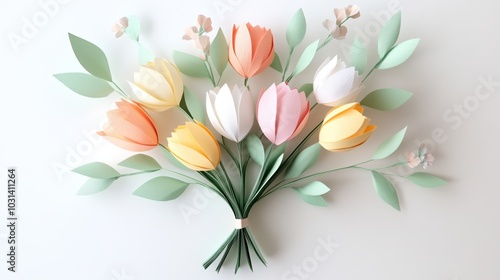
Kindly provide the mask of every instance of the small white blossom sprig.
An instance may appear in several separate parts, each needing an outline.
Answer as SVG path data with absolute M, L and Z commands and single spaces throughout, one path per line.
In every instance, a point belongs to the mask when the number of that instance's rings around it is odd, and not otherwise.
M 327 29 L 331 36 L 329 39 L 330 40 L 333 38 L 340 40 L 344 39 L 347 33 L 347 27 L 343 25 L 347 20 L 351 19 L 355 19 L 359 18 L 361 14 L 358 5 L 350 5 L 344 8 L 334 8 L 334 12 L 336 19 L 335 21 L 331 20 L 332 19 L 327 19 L 323 22 L 323 26 Z

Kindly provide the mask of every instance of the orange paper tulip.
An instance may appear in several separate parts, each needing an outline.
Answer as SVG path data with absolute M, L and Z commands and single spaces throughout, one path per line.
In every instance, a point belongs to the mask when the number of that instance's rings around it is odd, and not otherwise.
M 156 128 L 153 122 L 145 110 L 136 104 L 122 99 L 122 101 L 115 102 L 118 108 L 107 112 L 108 122 L 103 130 L 98 132 L 99 135 L 103 136 L 112 143 L 124 149 L 132 151 L 146 151 L 155 148 L 158 144 L 158 136 Z
M 249 78 L 261 72 L 273 62 L 274 58 L 274 44 L 272 32 L 268 29 L 257 26 L 253 26 L 248 23 L 239 27 L 233 26 L 232 39 L 229 48 L 229 61 L 233 68 L 242 76 L 246 78 Z

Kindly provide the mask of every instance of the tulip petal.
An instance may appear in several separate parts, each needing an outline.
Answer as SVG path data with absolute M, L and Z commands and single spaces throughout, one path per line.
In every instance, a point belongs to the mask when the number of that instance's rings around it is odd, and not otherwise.
M 173 90 L 173 94 L 169 94 L 169 101 L 174 104 L 177 105 L 180 103 L 182 96 L 184 84 L 182 78 L 182 76 L 178 68 L 172 63 L 166 60 L 162 59 L 155 59 L 156 70 L 166 79 L 169 84 L 171 89 Z
M 255 118 L 252 97 L 245 87 L 243 87 L 242 90 L 238 90 L 239 95 L 238 100 L 237 108 L 239 108 L 238 113 L 238 118 L 239 128 L 238 133 L 236 138 L 237 142 L 242 141 L 250 131 L 252 127 Z M 234 91 L 236 91 L 236 85 Z
M 301 106 L 299 96 L 296 89 L 292 91 L 288 92 L 278 91 L 277 123 L 275 144 L 278 145 L 288 140 L 294 133 L 298 125 L 301 112 Z
M 375 129 L 377 127 L 374 125 L 367 125 L 366 129 L 362 130 L 361 132 L 354 135 L 346 139 L 332 142 L 321 142 L 321 144 L 325 149 L 330 150 L 340 150 L 352 148 L 360 145 L 364 143 L 371 135 Z
M 216 167 L 209 161 L 205 155 L 196 150 L 184 145 L 173 142 L 168 137 L 168 146 L 172 154 L 175 157 L 189 168 L 195 170 L 211 170 Z
M 117 146 L 130 151 L 141 152 L 150 150 L 156 147 L 156 145 L 147 145 L 131 142 L 128 140 L 121 139 L 114 136 L 106 135 L 100 135 L 106 138 L 106 140 Z
M 154 139 L 157 141 L 158 137 L 157 133 L 156 128 L 153 121 L 150 117 L 142 108 L 135 104 L 129 102 L 124 100 L 120 102 L 116 102 L 117 107 L 123 114 L 124 119 L 134 124 L 147 134 L 149 138 Z
M 327 114 L 324 119 L 325 121 L 324 120 L 325 124 L 327 122 L 337 115 L 343 112 L 352 108 L 355 108 L 360 105 L 357 103 L 349 103 L 336 108 L 332 108 Z
M 226 83 L 219 91 L 215 100 L 214 106 L 219 121 L 224 131 L 231 137 L 227 137 L 232 141 L 236 141 L 236 137 L 238 129 L 238 115 L 236 111 L 237 109 L 233 95 Z
M 270 56 L 274 56 L 273 36 L 271 32 L 264 29 L 262 29 L 257 32 L 253 28 L 252 40 L 257 41 L 253 49 L 253 53 L 252 62 L 249 69 L 248 68 L 248 73 L 253 76 L 259 73 L 263 70 L 270 65 L 270 63 L 266 65 L 265 62 L 268 61 Z
M 109 129 L 113 130 L 113 135 L 120 135 L 124 138 L 132 142 L 149 144 L 147 143 L 154 143 L 158 139 L 153 135 L 149 134 L 145 132 L 142 128 L 132 121 L 128 121 L 123 113 L 118 110 L 112 110 L 107 113 L 108 118 L 111 125 Z
M 215 111 L 215 107 L 216 93 L 212 91 L 208 91 L 210 92 L 207 92 L 206 101 L 206 109 L 207 115 L 212 125 L 215 129 L 218 132 L 223 136 L 227 138 L 232 140 L 230 135 L 226 132 L 221 123 Z
M 275 143 L 276 136 L 275 134 L 276 130 L 277 106 L 277 101 L 276 84 L 272 84 L 267 90 L 262 92 L 260 96 L 258 101 L 257 112 L 257 117 L 258 123 L 262 131 L 267 138 L 273 143 Z
M 319 91 L 319 86 L 323 84 L 326 80 L 333 72 L 333 71 L 337 65 L 338 59 L 336 55 L 333 59 L 327 58 L 320 66 L 316 72 L 313 79 L 314 83 L 314 85 L 313 83 L 315 93 Z
M 248 73 L 252 60 L 253 53 L 252 52 L 252 40 L 249 29 L 246 24 L 239 27 L 234 39 L 233 39 L 235 54 L 245 74 L 245 77 L 249 77 Z
M 136 85 L 130 82 L 129 83 L 129 84 L 132 90 L 131 96 L 133 100 L 139 103 L 148 109 L 159 112 L 164 111 L 170 108 L 176 106 L 171 104 L 170 104 L 163 100 L 158 99 L 151 95 L 146 92 L 142 89 Z
M 218 144 L 217 146 L 217 141 L 209 130 L 205 126 L 200 123 L 195 123 L 189 122 L 186 123 L 186 127 L 193 136 L 193 137 L 197 143 L 201 148 L 200 153 L 205 155 L 215 168 L 218 164 L 220 160 L 220 150 Z

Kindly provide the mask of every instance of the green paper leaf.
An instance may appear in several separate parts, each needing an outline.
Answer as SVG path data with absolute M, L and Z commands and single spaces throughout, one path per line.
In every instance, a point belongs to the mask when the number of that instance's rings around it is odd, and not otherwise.
M 271 145 L 267 148 L 269 149 L 273 149 L 270 153 L 269 157 L 269 161 L 272 162 L 273 162 L 280 156 L 285 152 L 286 144 L 286 142 L 276 146 Z M 274 146 L 274 150 L 273 148 Z
M 377 149 L 375 153 L 372 157 L 372 159 L 382 159 L 387 157 L 396 151 L 400 145 L 404 138 L 407 128 L 406 126 L 405 128 L 398 132 L 394 135 L 388 139 L 383 142 Z
M 410 99 L 413 94 L 410 92 L 405 90 L 394 88 L 388 88 L 384 89 L 380 89 L 373 91 L 366 96 L 360 103 L 361 105 L 375 109 L 383 111 L 388 111 L 396 109 L 405 103 Z
M 378 53 L 380 58 L 383 58 L 394 45 L 398 38 L 400 32 L 401 20 L 401 11 L 399 11 L 391 17 L 384 26 L 381 31 L 379 35 L 378 42 Z
M 106 56 L 102 50 L 94 44 L 68 32 L 70 41 L 73 51 L 79 62 L 82 66 L 85 69 L 91 74 L 95 76 L 108 81 L 112 81 L 112 78 L 108 63 Z
M 408 40 L 399 44 L 392 48 L 382 61 L 377 67 L 379 69 L 387 69 L 398 66 L 404 62 L 412 55 L 418 44 L 421 39 L 414 39 Z
M 373 170 L 372 173 L 373 182 L 377 195 L 383 200 L 397 210 L 400 211 L 400 208 L 398 196 L 396 190 L 391 182 L 379 173 Z
M 165 201 L 172 200 L 178 197 L 186 190 L 189 185 L 189 183 L 184 182 L 177 179 L 164 176 L 160 176 L 152 179 L 148 181 L 139 187 L 133 194 L 140 197 L 157 201 Z
M 313 91 L 313 85 L 312 83 L 308 83 L 306 84 L 305 84 L 299 88 L 299 92 L 304 92 L 307 98 Z
M 185 102 L 190 114 L 193 118 L 194 119 L 204 124 L 205 122 L 205 111 L 204 102 L 200 101 L 197 95 L 192 92 L 186 87 L 184 87 L 184 94 Z
M 281 61 L 277 53 L 275 51 L 273 61 L 270 66 L 273 69 L 281 73 L 282 73 L 283 70 Z
M 213 64 L 217 72 L 221 75 L 224 71 L 228 63 L 228 44 L 224 35 L 220 27 L 216 36 L 210 46 L 210 55 Z
M 292 76 L 294 76 L 300 73 L 307 68 L 314 58 L 315 55 L 317 50 L 318 44 L 318 40 L 316 40 L 316 41 L 312 43 L 307 47 L 306 48 L 300 57 L 298 61 L 295 69 L 293 72 Z
M 88 177 L 99 179 L 103 179 L 116 178 L 120 176 L 120 172 L 119 174 L 115 169 L 108 165 L 104 163 L 100 162 L 93 162 L 78 167 L 73 169 L 72 171 Z
M 289 179 L 298 177 L 300 175 L 305 171 L 315 164 L 321 152 L 321 145 L 318 143 L 312 145 L 300 152 L 286 171 L 285 175 L 285 179 Z
M 251 158 L 257 163 L 261 166 L 264 164 L 265 158 L 265 153 L 263 145 L 260 139 L 254 134 L 249 134 L 245 139 L 245 145 Z
M 313 181 L 302 187 L 296 188 L 295 189 L 301 193 L 305 195 L 313 196 L 317 196 L 322 195 L 330 191 L 330 188 L 323 183 L 318 181 Z
M 434 175 L 422 172 L 417 172 L 407 176 L 408 179 L 417 185 L 427 188 L 432 188 L 442 186 L 447 184 L 447 181 L 444 180 Z
M 128 25 L 126 29 L 126 33 L 133 39 L 136 41 L 139 41 L 140 29 L 141 28 L 140 21 L 136 16 L 128 16 Z
M 154 61 L 155 57 L 151 52 L 151 51 L 142 45 L 141 43 L 137 42 L 139 64 L 144 65 L 151 61 Z
M 53 76 L 57 79 L 70 89 L 75 92 L 79 94 L 87 97 L 96 98 L 101 98 L 107 96 L 115 90 L 107 81 L 97 77 L 91 75 L 86 73 L 62 73 L 60 74 L 56 74 Z
M 308 195 L 301 192 L 298 189 L 294 188 L 293 189 L 299 196 L 303 201 L 314 206 L 327 207 L 328 205 L 322 196 L 318 195 L 313 195 L 315 196 Z
M 77 195 L 89 195 L 97 193 L 103 191 L 109 187 L 116 179 L 116 178 L 105 179 L 101 179 L 89 178 L 86 182 L 80 189 L 77 193 Z
M 164 155 L 170 163 L 171 163 L 175 166 L 179 168 L 184 170 L 188 170 L 193 171 L 187 167 L 174 157 L 168 149 L 162 147 L 161 151 L 162 151 Z
M 147 155 L 143 154 L 136 154 L 126 159 L 119 163 L 117 164 L 120 166 L 126 167 L 139 170 L 146 171 L 156 171 L 161 169 L 162 168 L 160 164 L 153 158 Z
M 351 63 L 355 68 L 358 72 L 359 75 L 363 74 L 366 68 L 367 62 L 367 54 L 366 49 L 362 42 L 361 41 L 357 35 L 352 46 L 350 50 L 350 61 Z
M 306 22 L 304 14 L 302 9 L 299 9 L 294 15 L 291 20 L 288 26 L 286 33 L 286 39 L 290 49 L 294 49 L 295 47 L 301 43 L 305 36 L 306 30 Z
M 261 186 L 265 185 L 276 172 L 280 166 L 282 162 L 284 156 L 283 152 L 276 160 L 272 161 L 269 162 L 269 165 L 266 166 L 265 178 L 262 182 Z
M 188 76 L 202 78 L 209 78 L 210 76 L 204 61 L 198 57 L 185 53 L 178 51 L 174 51 L 172 54 L 173 59 L 180 72 Z

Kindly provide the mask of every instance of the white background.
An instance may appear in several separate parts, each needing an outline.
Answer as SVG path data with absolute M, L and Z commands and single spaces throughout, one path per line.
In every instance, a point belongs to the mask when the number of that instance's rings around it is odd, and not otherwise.
M 500 278 L 500 196 L 498 162 L 500 156 L 498 111 L 500 84 L 499 4 L 483 0 L 468 3 L 461 1 L 404 0 L 400 2 L 359 0 L 363 17 L 348 23 L 349 33 L 344 43 L 349 45 L 356 34 L 367 38 L 371 66 L 376 56 L 376 37 L 372 35 L 380 26 L 380 17 L 395 5 L 404 10 L 400 40 L 421 37 L 421 43 L 412 58 L 399 68 L 376 72 L 366 83 L 367 91 L 383 87 L 401 87 L 416 93 L 411 101 L 396 111 L 385 113 L 366 110 L 379 129 L 362 148 L 346 154 L 323 154 L 315 170 L 350 164 L 369 158 L 379 143 L 403 127 L 409 125 L 407 139 L 392 159 L 418 147 L 418 142 L 432 138 L 433 131 L 441 131 L 440 143 L 431 142 L 436 162 L 429 171 L 449 179 L 450 185 L 436 189 L 424 189 L 402 180 L 395 180 L 403 211 L 396 212 L 376 196 L 368 173 L 357 171 L 334 174 L 323 179 L 333 190 L 326 195 L 329 208 L 319 208 L 304 204 L 292 191 L 283 191 L 259 203 L 251 214 L 251 227 L 268 261 L 268 268 L 255 261 L 254 273 L 244 266 L 235 277 L 232 264 L 226 265 L 218 275 L 212 267 L 205 271 L 201 265 L 232 229 L 231 211 L 218 199 L 192 188 L 175 201 L 158 203 L 130 195 L 148 176 L 118 181 L 103 193 L 87 197 L 75 196 L 85 177 L 60 170 L 96 160 L 114 164 L 130 155 L 93 135 L 119 95 L 97 100 L 85 98 L 73 93 L 50 75 L 55 73 L 83 71 L 70 48 L 66 33 L 71 32 L 99 45 L 107 54 L 114 76 L 124 87 L 137 68 L 135 46 L 126 38 L 115 39 L 109 27 L 120 17 L 135 14 L 143 21 L 142 41 L 158 55 L 169 58 L 174 49 L 195 53 L 192 43 L 181 40 L 184 28 L 194 23 L 199 13 L 213 17 L 214 27 L 222 27 L 228 36 L 232 24 L 250 21 L 273 29 L 278 51 L 284 60 L 286 49 L 284 36 L 287 23 L 297 9 L 303 8 L 308 22 L 307 43 L 326 35 L 320 23 L 327 18 L 333 18 L 332 8 L 348 5 L 349 1 L 265 1 L 259 0 L 175 1 L 91 1 L 75 0 L 57 4 L 45 23 L 41 13 L 46 13 L 38 1 L 2 1 L 0 12 L 2 98 L 0 150 L 1 168 L 18 167 L 18 273 L 6 272 L 7 229 L 2 221 L 0 228 L 0 279 L 144 280 L 167 279 L 283 279 L 464 280 L 471 279 L 494 280 Z M 297 84 L 310 80 L 315 69 L 327 56 L 344 55 L 338 44 L 332 44 L 320 52 L 312 67 L 295 79 Z M 38 21 L 39 28 L 16 47 L 8 38 L 21 35 L 27 21 Z M 159 115 L 167 120 L 163 135 L 181 120 L 177 114 Z M 6 188 L 0 188 L 0 219 L 6 219 Z M 277 79 L 271 69 L 251 83 L 256 88 L 263 86 L 258 82 Z M 328 251 L 320 245 L 328 240 L 336 245 Z M 487 88 L 481 80 L 494 80 Z M 156 149 L 151 155 L 161 157 Z M 481 100 L 475 96 L 476 89 L 480 94 Z

